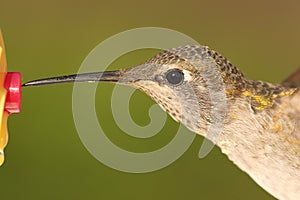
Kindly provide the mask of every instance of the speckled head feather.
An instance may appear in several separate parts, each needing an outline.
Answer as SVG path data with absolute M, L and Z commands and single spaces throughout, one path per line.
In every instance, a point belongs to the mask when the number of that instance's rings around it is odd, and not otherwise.
M 194 46 L 187 45 L 187 46 L 178 47 L 163 51 L 153 57 L 147 61 L 147 63 L 168 64 L 179 64 L 183 68 L 188 70 L 192 70 L 201 72 L 201 68 L 208 67 L 203 65 L 198 67 L 191 64 L 193 60 L 194 61 L 205 60 L 205 59 L 215 63 L 218 70 L 222 75 L 225 82 L 232 83 L 237 85 L 244 81 L 244 76 L 242 72 L 224 57 L 222 55 L 206 46 L 198 46 L 194 45 Z

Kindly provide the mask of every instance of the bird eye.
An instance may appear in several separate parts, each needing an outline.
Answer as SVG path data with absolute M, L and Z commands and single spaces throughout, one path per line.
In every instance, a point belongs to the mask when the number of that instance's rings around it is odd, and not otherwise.
M 178 69 L 173 69 L 169 70 L 166 74 L 166 78 L 169 83 L 175 85 L 182 83 L 184 79 L 184 75 L 182 71 Z

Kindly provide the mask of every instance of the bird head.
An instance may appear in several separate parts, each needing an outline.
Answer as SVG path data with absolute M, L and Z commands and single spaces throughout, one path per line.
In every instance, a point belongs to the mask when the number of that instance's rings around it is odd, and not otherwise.
M 212 109 L 217 108 L 224 111 L 226 107 L 222 108 L 219 106 L 226 104 L 227 99 L 227 95 L 235 91 L 238 85 L 242 82 L 243 74 L 221 55 L 205 46 L 183 46 L 163 51 L 156 55 L 143 64 L 130 68 L 112 71 L 78 74 L 42 79 L 26 83 L 22 86 L 31 86 L 71 82 L 112 82 L 117 84 L 128 85 L 139 89 L 144 92 L 152 98 L 176 121 L 181 122 L 194 132 L 206 133 L 200 130 L 207 128 L 207 125 L 213 122 Z

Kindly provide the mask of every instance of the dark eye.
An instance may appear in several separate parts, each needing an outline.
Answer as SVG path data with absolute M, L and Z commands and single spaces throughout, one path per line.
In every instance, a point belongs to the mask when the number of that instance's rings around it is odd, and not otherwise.
M 184 75 L 182 71 L 178 69 L 173 69 L 169 70 L 166 74 L 166 78 L 169 83 L 175 85 L 182 83 L 184 79 Z

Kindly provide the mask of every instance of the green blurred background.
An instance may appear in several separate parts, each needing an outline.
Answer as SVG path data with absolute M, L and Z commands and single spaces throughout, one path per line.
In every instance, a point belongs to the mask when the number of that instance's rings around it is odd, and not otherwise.
M 216 49 L 242 69 L 248 77 L 273 82 L 280 81 L 299 66 L 300 38 L 300 1 L 261 1 L 257 0 L 249 1 L 230 0 L 226 1 L 110 1 L 101 1 L 53 0 L 49 1 L 35 0 L 20 1 L 12 0 L 3 0 L 0 5 L 0 24 L 5 40 L 9 71 L 22 71 L 23 81 L 46 77 L 77 72 L 82 61 L 97 44 L 114 34 L 136 27 L 155 26 L 174 29 L 192 37 L 200 43 Z M 234 165 L 216 148 L 204 159 L 198 160 L 198 152 L 203 138 L 198 135 L 192 145 L 182 157 L 171 165 L 161 170 L 145 174 L 129 174 L 110 169 L 93 158 L 84 147 L 80 140 L 75 128 L 72 115 L 72 84 L 23 89 L 22 113 L 9 117 L 9 128 L 10 140 L 6 150 L 6 162 L 0 169 L 0 199 L 146 199 L 274 199 Z M 104 129 L 112 141 L 123 148 L 138 152 L 153 150 L 169 142 L 174 135 L 165 133 L 173 132 L 179 125 L 169 118 L 165 128 L 156 136 L 147 140 L 130 138 L 115 125 L 109 106 L 113 85 L 101 83 L 101 92 L 97 92 L 96 107 Z M 149 124 L 148 108 L 153 104 L 152 100 L 140 92 L 136 92 L 131 100 L 130 112 L 137 123 L 143 125 Z M 128 53 L 110 65 L 111 70 L 138 64 L 155 54 L 157 50 L 147 50 Z

